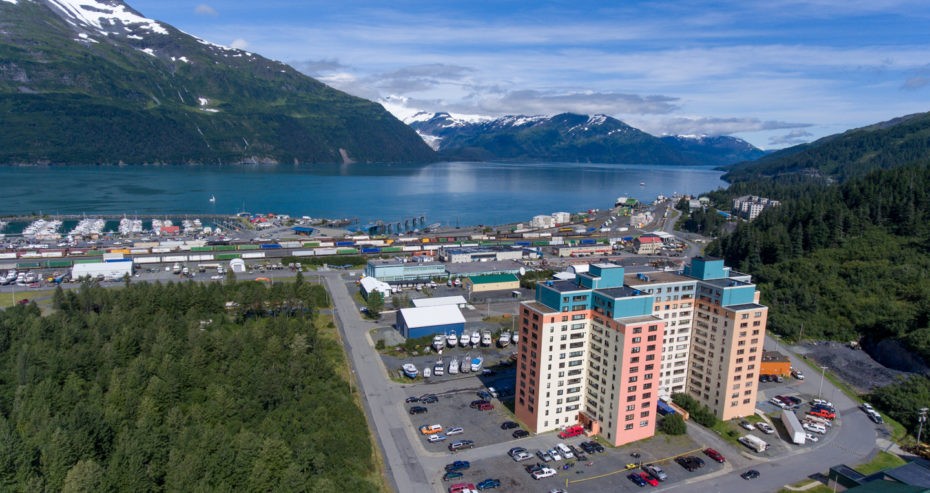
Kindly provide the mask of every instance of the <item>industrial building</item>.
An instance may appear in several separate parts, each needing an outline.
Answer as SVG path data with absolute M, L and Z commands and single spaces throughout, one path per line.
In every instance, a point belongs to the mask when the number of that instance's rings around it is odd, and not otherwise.
M 509 260 L 511 261 L 496 261 L 486 262 L 468 263 L 446 264 L 445 268 L 450 278 L 462 278 L 472 276 L 478 276 L 500 274 L 520 274 L 525 267 L 520 262 Z
M 760 368 L 760 375 L 777 375 L 787 377 L 791 371 L 791 363 L 789 358 L 785 355 L 776 351 L 763 351 L 762 356 L 762 360 Z
M 504 261 L 509 260 L 518 261 L 522 259 L 524 255 L 523 248 L 444 248 L 439 250 L 439 259 L 444 262 L 451 263 L 468 263 L 473 262 Z
M 417 308 L 405 308 L 397 311 L 396 327 L 406 339 L 413 339 L 451 332 L 461 333 L 464 329 L 465 319 L 458 307 L 454 305 L 437 306 Z
M 418 257 L 417 260 L 395 259 L 373 259 L 368 261 L 365 270 L 365 276 L 373 277 L 385 282 L 428 281 L 434 278 L 445 278 L 447 274 L 444 264 L 433 261 L 430 257 Z
M 612 253 L 612 246 L 608 244 L 586 244 L 584 245 L 560 245 L 552 247 L 552 254 L 561 257 L 573 257 L 597 255 L 604 255 Z
M 359 282 L 362 295 L 367 301 L 372 292 L 379 292 L 385 301 L 392 295 L 392 289 L 390 285 L 373 277 L 365 276 Z
M 413 299 L 412 302 L 414 306 L 419 308 L 423 307 L 440 306 L 450 305 L 462 308 L 468 303 L 463 296 L 446 296 L 448 297 L 422 298 Z
M 659 252 L 663 246 L 662 238 L 649 234 L 645 234 L 634 239 L 633 246 L 636 253 L 642 255 L 653 255 Z
M 492 291 L 511 290 L 519 289 L 520 285 L 518 276 L 511 274 L 491 274 L 493 275 L 471 276 L 466 278 L 463 284 L 466 290 L 471 293 L 475 293 Z
M 71 272 L 71 279 L 78 280 L 84 278 L 90 278 L 95 279 L 101 277 L 108 280 L 118 280 L 133 274 L 133 263 L 130 258 L 125 260 L 114 260 L 105 262 L 85 263 L 78 263 L 73 266 Z

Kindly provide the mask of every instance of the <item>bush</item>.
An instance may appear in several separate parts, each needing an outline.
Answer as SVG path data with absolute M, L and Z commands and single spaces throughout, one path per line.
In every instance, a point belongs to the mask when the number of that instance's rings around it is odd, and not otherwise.
M 686 433 L 686 425 L 682 417 L 677 413 L 664 416 L 660 423 L 659 430 L 660 431 L 668 435 L 682 435 Z
M 375 349 L 379 351 L 384 350 L 386 346 L 384 339 L 378 339 L 375 344 Z
M 683 393 L 674 393 L 672 397 L 673 402 L 687 411 L 692 419 L 703 426 L 710 428 L 714 427 L 717 423 L 717 418 L 707 406 L 701 404 L 690 395 Z

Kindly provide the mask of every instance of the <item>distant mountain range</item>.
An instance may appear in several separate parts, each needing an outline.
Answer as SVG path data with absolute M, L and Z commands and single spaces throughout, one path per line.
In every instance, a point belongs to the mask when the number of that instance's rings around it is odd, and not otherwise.
M 567 113 L 550 116 L 507 116 L 491 120 L 462 119 L 446 113 L 418 113 L 405 121 L 413 128 L 437 151 L 443 159 L 488 161 L 497 160 L 518 161 L 539 160 L 544 161 L 649 164 L 704 165 L 723 165 L 754 159 L 764 155 L 763 151 L 740 139 L 726 136 L 706 137 L 674 136 L 656 137 L 609 116 L 601 115 L 590 116 Z
M 184 33 L 167 24 L 146 18 L 119 0 L 0 0 L 0 153 L 0 164 L 37 163 L 241 163 L 416 162 L 436 161 L 437 155 L 415 133 L 378 104 L 337 91 L 281 63 L 241 50 L 222 47 Z
M 793 175 L 813 175 L 841 181 L 860 176 L 876 169 L 884 169 L 917 163 L 930 163 L 930 113 L 918 113 L 825 137 L 813 142 L 779 150 L 752 162 L 739 163 L 729 167 L 729 171 L 723 178 L 729 181 L 745 181 L 761 178 L 771 178 Z

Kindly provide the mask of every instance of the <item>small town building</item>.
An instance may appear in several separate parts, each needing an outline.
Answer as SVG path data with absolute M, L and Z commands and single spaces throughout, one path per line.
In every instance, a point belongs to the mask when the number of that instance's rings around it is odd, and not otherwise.
M 635 252 L 642 255 L 653 255 L 659 252 L 663 245 L 663 240 L 659 237 L 654 235 L 646 234 L 647 235 L 642 235 L 634 239 L 633 244 Z
M 407 339 L 412 339 L 451 332 L 461 333 L 464 329 L 465 319 L 458 307 L 454 305 L 442 305 L 429 307 L 407 308 L 397 310 L 396 329 Z
M 468 303 L 463 296 L 448 296 L 446 297 L 442 297 L 420 298 L 412 300 L 413 305 L 418 308 L 436 306 L 443 306 L 450 305 L 462 308 Z
M 492 274 L 494 275 L 472 276 L 465 279 L 464 286 L 469 292 L 474 293 L 491 291 L 512 290 L 519 289 L 520 285 L 518 276 L 512 274 Z
M 429 255 L 412 259 L 373 259 L 368 261 L 365 270 L 365 276 L 374 277 L 384 282 L 429 281 L 435 278 L 446 278 L 445 264 L 433 261 Z
M 763 351 L 760 367 L 760 375 L 779 375 L 784 377 L 790 375 L 791 364 L 790 359 L 785 355 L 776 351 Z
M 121 279 L 127 275 L 132 276 L 133 272 L 133 262 L 128 259 L 126 260 L 116 260 L 104 262 L 84 263 L 75 264 L 72 268 L 71 273 L 71 278 L 75 280 L 86 278 L 95 278 L 102 277 L 109 280 L 116 280 Z
M 381 293 L 384 300 L 387 300 L 392 294 L 392 289 L 390 285 L 373 277 L 369 277 L 365 276 L 360 281 L 360 287 L 362 296 L 367 300 L 372 293 L 377 292 Z

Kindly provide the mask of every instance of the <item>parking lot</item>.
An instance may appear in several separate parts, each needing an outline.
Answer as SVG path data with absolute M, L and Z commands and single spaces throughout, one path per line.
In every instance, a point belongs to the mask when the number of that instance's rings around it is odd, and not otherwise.
M 642 464 L 656 463 L 668 476 L 660 485 L 682 484 L 721 470 L 725 466 L 712 460 L 701 452 L 699 445 L 685 437 L 669 437 L 661 435 L 635 445 L 614 449 L 607 447 L 604 452 L 587 455 L 584 460 L 566 459 L 544 463 L 536 454 L 539 447 L 525 446 L 533 456 L 527 460 L 516 462 L 505 453 L 495 457 L 472 462 L 469 469 L 461 471 L 463 476 L 443 483 L 447 487 L 452 484 L 462 482 L 477 483 L 487 478 L 499 479 L 503 491 L 548 491 L 559 488 L 575 491 L 597 492 L 640 491 L 640 487 L 626 477 L 632 473 L 638 474 L 643 472 Z M 589 439 L 582 437 L 559 439 L 554 432 L 533 440 L 545 448 L 551 448 L 561 442 L 579 449 L 581 443 Z M 703 460 L 704 466 L 690 473 L 671 458 L 686 452 Z M 556 470 L 557 475 L 547 478 L 535 480 L 525 468 L 541 464 Z M 444 471 L 439 469 L 435 474 L 440 478 Z M 518 440 L 513 446 L 524 446 Z M 638 458 L 632 456 L 633 452 L 639 454 Z M 450 457 L 450 462 L 458 457 Z

